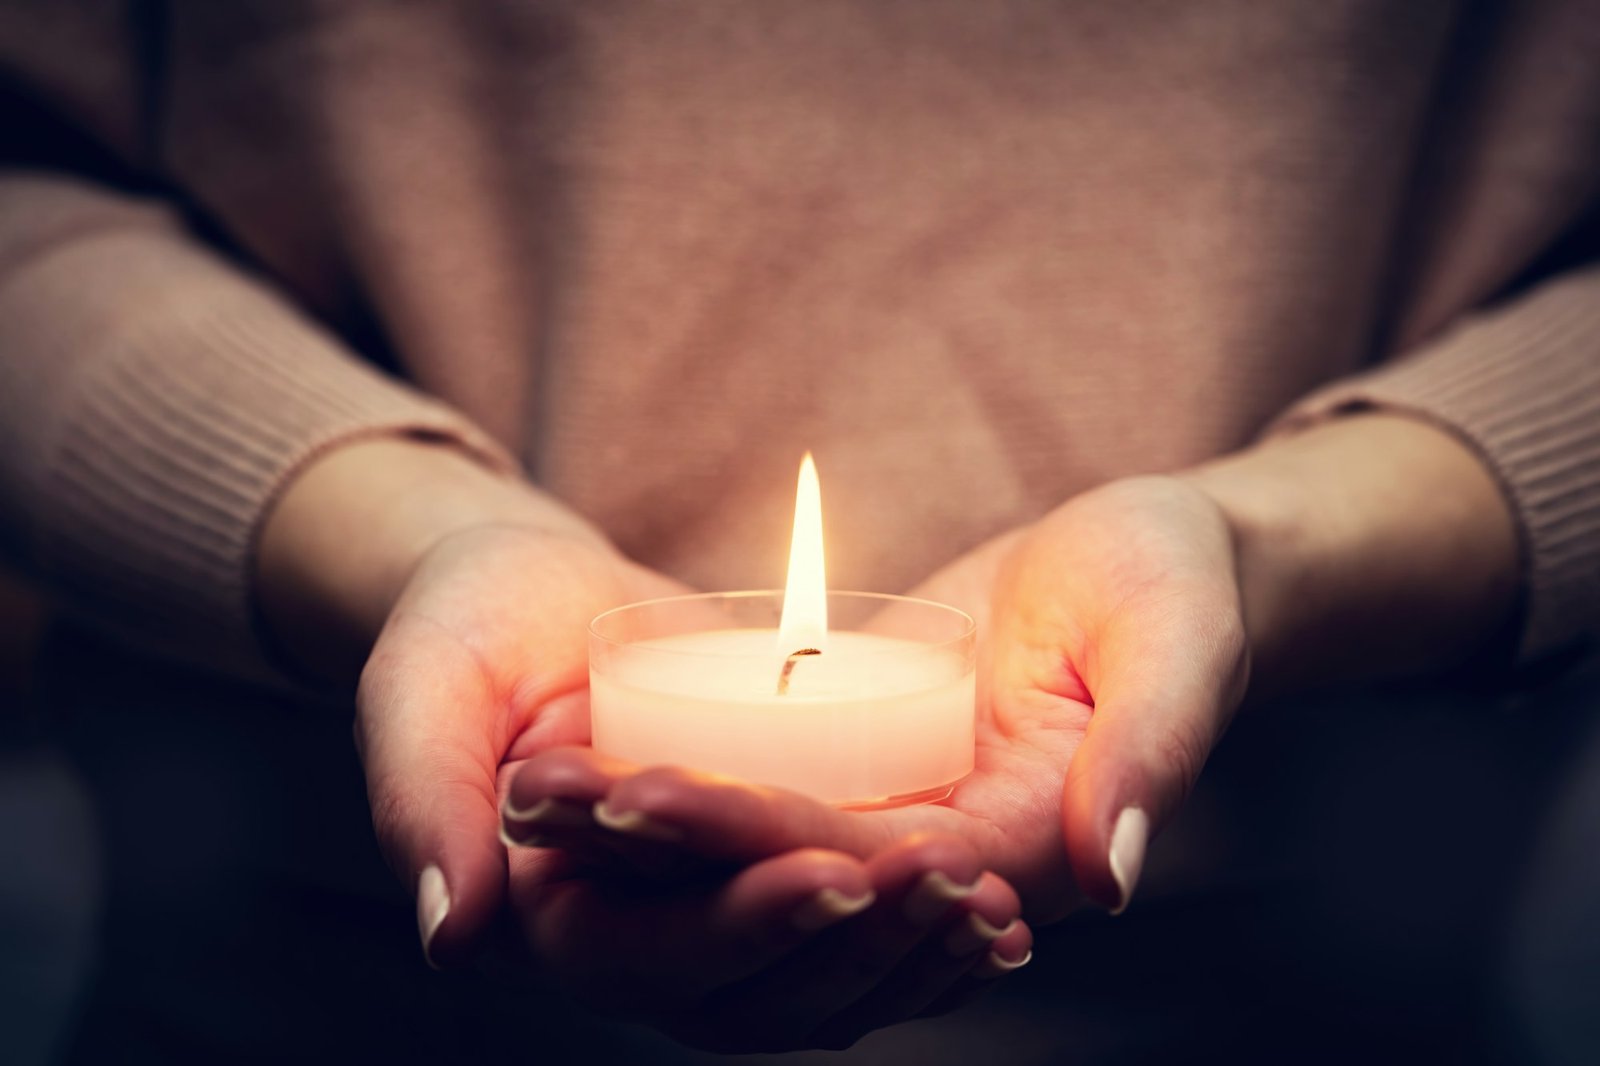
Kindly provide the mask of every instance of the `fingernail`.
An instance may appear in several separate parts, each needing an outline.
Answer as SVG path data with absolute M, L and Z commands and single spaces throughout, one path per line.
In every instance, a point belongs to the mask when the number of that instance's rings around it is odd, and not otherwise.
M 554 838 L 538 834 L 533 834 L 519 838 L 514 838 L 508 833 L 505 823 L 502 821 L 499 827 L 499 838 L 504 845 L 511 848 L 542 848 L 555 846 L 557 842 Z
M 518 809 L 511 804 L 509 797 L 503 811 L 503 819 L 517 824 L 538 824 L 546 826 L 581 827 L 589 825 L 592 821 L 589 808 L 582 804 L 546 796 L 527 809 Z
M 672 843 L 683 840 L 683 832 L 676 827 L 662 823 L 638 811 L 615 812 L 607 807 L 605 800 L 595 803 L 593 810 L 594 820 L 604 827 L 616 832 L 640 838 Z
M 944 944 L 947 953 L 958 958 L 963 958 L 986 948 L 1015 927 L 1017 923 L 1015 919 L 1003 928 L 995 927 L 980 915 L 969 912 L 946 937 Z
M 1006 959 L 993 951 L 970 972 L 973 977 L 981 979 L 994 979 L 1021 968 L 1033 960 L 1033 952 L 1030 948 L 1021 958 L 1014 960 Z
M 977 892 L 978 882 L 963 886 L 957 884 L 941 871 L 936 870 L 925 873 L 905 899 L 903 906 L 904 917 L 914 925 L 923 926 L 930 925 L 945 914 L 952 904 Z
M 798 907 L 791 916 L 791 923 L 802 932 L 813 932 L 828 927 L 865 910 L 875 901 L 875 894 L 869 890 L 863 895 L 854 898 L 833 887 L 825 887 L 817 892 Z
M 439 865 L 429 863 L 419 877 L 417 893 L 417 916 L 423 951 L 428 962 L 436 968 L 430 953 L 431 942 L 440 926 L 448 915 L 451 903 L 446 882 Z
M 1113 915 L 1121 914 L 1130 902 L 1142 869 L 1149 833 L 1149 819 L 1144 811 L 1136 807 L 1127 807 L 1119 814 L 1113 830 L 1108 856 L 1110 870 L 1120 892 L 1119 904 L 1109 913 Z

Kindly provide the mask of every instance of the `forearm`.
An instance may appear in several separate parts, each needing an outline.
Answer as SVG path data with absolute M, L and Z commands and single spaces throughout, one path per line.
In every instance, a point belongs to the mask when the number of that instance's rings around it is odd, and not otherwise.
M 285 489 L 264 524 L 256 557 L 257 604 L 272 641 L 293 664 L 322 678 L 344 680 L 355 675 L 411 572 L 429 549 L 458 531 L 490 525 L 513 525 L 604 543 L 600 533 L 569 510 L 524 481 L 492 471 L 455 447 L 393 436 L 357 440 L 334 449 L 309 464 Z
M 1491 646 L 1513 618 L 1521 570 L 1515 520 L 1499 487 L 1479 456 L 1452 434 L 1416 419 L 1377 413 L 1337 419 L 1214 461 L 1186 476 L 1218 502 L 1234 531 L 1253 665 L 1252 693 L 1260 695 L 1320 682 L 1427 674 L 1459 666 Z
M 143 647 L 226 671 L 270 677 L 272 665 L 261 656 L 254 570 L 263 515 L 297 471 L 348 441 L 385 434 L 448 442 L 495 468 L 514 465 L 499 446 L 460 413 L 381 374 L 307 316 L 283 293 L 193 238 L 175 210 L 67 178 L 0 172 L 0 317 L 7 339 L 0 360 L 0 531 L 22 564 L 80 614 Z

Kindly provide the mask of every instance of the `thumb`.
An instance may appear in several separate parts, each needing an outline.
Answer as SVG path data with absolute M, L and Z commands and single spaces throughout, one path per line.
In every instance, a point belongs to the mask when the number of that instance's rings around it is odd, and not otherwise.
M 1164 597 L 1146 608 L 1127 607 L 1096 648 L 1094 675 L 1088 679 L 1095 706 L 1084 737 L 1069 767 L 1063 793 L 1063 833 L 1070 862 L 1081 890 L 1092 900 L 1119 914 L 1128 904 L 1139 881 L 1149 840 L 1181 806 L 1242 695 L 1248 674 L 1248 651 L 1236 596 L 1219 590 L 1216 594 L 1181 594 Z
M 501 717 L 492 686 L 470 651 L 424 620 L 397 616 L 381 636 L 363 673 L 358 696 L 357 740 L 363 759 L 376 837 L 391 867 L 416 897 L 419 934 L 427 961 L 436 966 L 459 964 L 469 958 L 474 943 L 493 921 L 506 892 L 506 854 L 498 836 L 496 772 L 500 754 L 496 735 Z

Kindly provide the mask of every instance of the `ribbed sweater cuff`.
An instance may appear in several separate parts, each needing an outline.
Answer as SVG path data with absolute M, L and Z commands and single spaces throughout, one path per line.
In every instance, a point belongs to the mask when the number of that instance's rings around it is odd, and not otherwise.
M 1472 317 L 1439 340 L 1395 362 L 1314 393 L 1280 418 L 1272 430 L 1291 429 L 1348 411 L 1375 408 L 1415 415 L 1450 430 L 1477 451 L 1499 482 L 1515 514 L 1522 544 L 1526 605 L 1519 655 L 1526 661 L 1600 635 L 1600 271 L 1592 270 L 1552 281 L 1503 306 Z
M 276 496 L 299 468 L 324 450 L 358 437 L 402 433 L 454 443 L 494 467 L 510 469 L 515 462 L 464 417 L 382 376 L 346 353 L 338 342 L 264 288 L 181 243 L 125 235 L 61 250 L 24 282 L 34 298 L 70 314 L 85 285 L 106 284 L 119 296 L 117 309 L 90 338 L 71 331 L 46 340 L 97 345 L 62 395 L 59 420 L 50 434 L 33 531 L 38 561 L 72 599 L 115 627 L 234 672 L 266 673 L 252 596 L 254 557 L 259 530 Z

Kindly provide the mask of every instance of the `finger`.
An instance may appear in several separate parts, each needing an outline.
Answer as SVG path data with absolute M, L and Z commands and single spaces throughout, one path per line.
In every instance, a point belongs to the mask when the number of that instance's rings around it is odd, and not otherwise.
M 631 869 L 656 881 L 686 880 L 704 873 L 710 861 L 680 849 L 660 834 L 613 831 L 595 817 L 596 808 L 613 785 L 636 772 L 636 767 L 585 748 L 566 748 L 543 753 L 521 763 L 511 777 L 501 805 L 501 836 L 508 846 L 561 848 L 594 865 Z
M 1088 897 L 1117 913 L 1127 906 L 1137 884 L 1149 839 L 1182 804 L 1242 694 L 1249 667 L 1245 638 L 1232 575 L 1219 575 L 1215 584 L 1171 590 L 1161 601 L 1127 606 L 1097 646 L 1097 668 L 1091 682 L 1096 703 L 1083 740 L 1068 769 L 1063 795 L 1063 833 L 1076 880 Z
M 510 795 L 513 784 L 529 759 L 503 761 L 497 773 L 497 787 L 501 841 L 510 851 L 512 879 L 516 879 L 520 859 L 532 852 L 548 853 L 559 850 L 564 864 L 591 867 L 619 866 L 612 852 L 587 837 L 567 832 L 571 826 L 592 825 L 591 808 L 579 803 L 567 803 L 553 798 L 539 801 L 527 809 L 514 808 Z
M 871 1031 L 921 1014 L 987 960 L 998 942 L 1005 941 L 1005 950 L 1013 950 L 1020 939 L 1032 937 L 1022 926 L 1020 899 L 1010 885 L 993 873 L 983 874 L 976 892 L 958 903 L 949 917 L 926 937 L 871 991 L 824 1022 L 811 1036 L 817 1047 L 841 1049 L 850 1046 Z M 989 983 L 973 978 L 974 986 Z
M 867 862 L 878 901 L 846 927 L 831 930 L 768 969 L 707 999 L 699 1018 L 689 1024 L 699 1027 L 695 1042 L 719 1039 L 718 1031 L 730 1016 L 748 1020 L 750 1032 L 772 1050 L 804 1046 L 821 1024 L 877 987 L 921 941 L 937 934 L 942 939 L 961 902 L 978 893 L 981 866 L 970 846 L 956 837 L 919 835 L 887 849 Z
M 596 808 L 596 818 L 608 832 L 624 837 L 669 842 L 679 849 L 717 862 L 744 863 L 806 846 L 817 846 L 866 858 L 893 842 L 893 832 L 884 821 L 841 810 L 797 793 L 754 785 L 715 775 L 673 767 L 653 767 L 618 781 Z
M 512 742 L 506 754 L 507 760 L 524 760 L 543 751 L 562 746 L 588 745 L 590 738 L 590 701 L 587 687 L 581 687 L 536 704 L 539 712 Z
M 606 797 L 612 787 L 637 771 L 635 765 L 601 755 L 588 748 L 565 747 L 539 753 L 526 760 L 511 778 L 502 807 L 503 830 L 508 842 L 536 846 L 575 843 L 594 835 L 593 807 Z
M 952 985 L 917 1013 L 916 1017 L 933 1017 L 955 1010 L 994 986 L 997 980 L 1028 965 L 1033 960 L 1033 932 L 1027 925 L 1019 922 L 996 939 L 985 954 Z
M 477 938 L 487 929 L 503 898 L 506 874 L 505 852 L 498 839 L 495 782 L 498 749 L 494 732 L 496 698 L 471 654 L 427 624 L 398 617 L 381 637 L 363 673 L 358 694 L 357 738 L 365 769 L 376 836 L 390 864 L 416 896 L 419 933 L 425 955 L 436 966 L 459 964 L 468 957 Z
M 548 884 L 518 902 L 535 954 L 561 982 L 605 1011 L 662 1016 L 696 1002 L 710 990 L 742 979 L 771 965 L 830 926 L 847 922 L 874 902 L 871 879 L 865 865 L 850 856 L 807 848 L 758 863 L 715 885 L 664 895 L 651 894 L 630 883 L 583 878 L 559 884 Z

